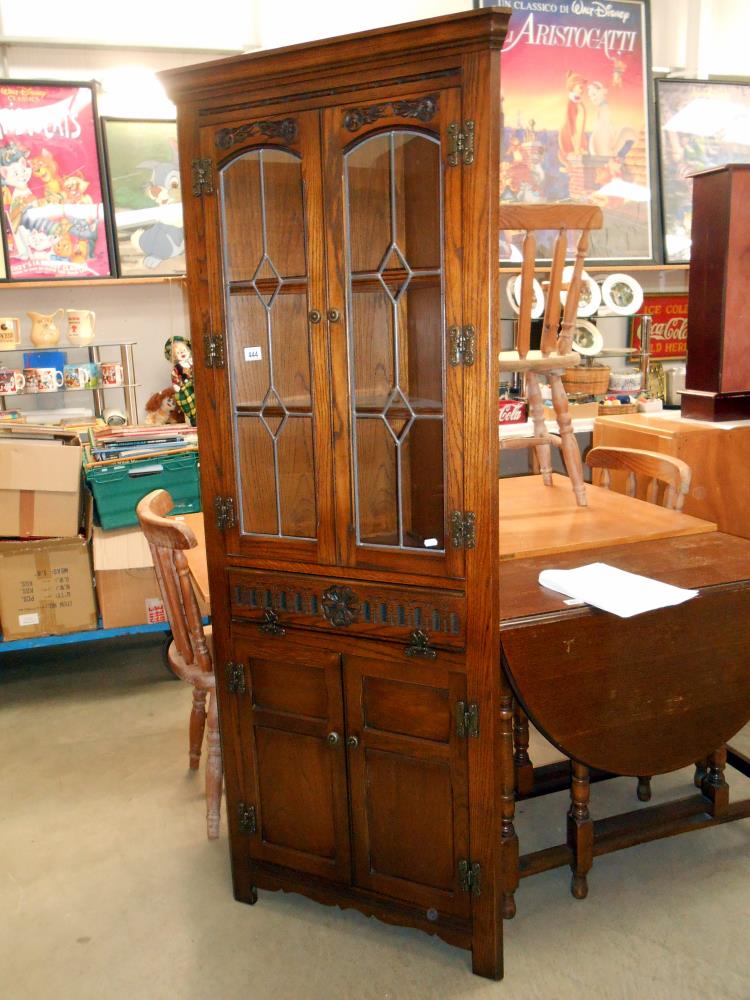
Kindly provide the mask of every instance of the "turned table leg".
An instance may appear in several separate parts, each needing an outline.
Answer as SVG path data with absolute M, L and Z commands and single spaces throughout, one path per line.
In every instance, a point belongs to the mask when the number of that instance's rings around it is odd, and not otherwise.
M 703 782 L 707 775 L 708 771 L 708 758 L 703 758 L 695 762 L 694 785 L 701 790 Z
M 593 823 L 589 814 L 590 787 L 589 772 L 586 766 L 572 761 L 571 803 L 567 823 L 567 836 L 568 846 L 573 850 L 571 892 L 576 899 L 583 899 L 588 895 L 587 874 L 593 864 Z
M 519 883 L 519 853 L 518 838 L 514 827 L 515 803 L 515 790 L 513 736 L 513 698 L 507 687 L 503 692 L 500 703 L 500 730 L 501 752 L 503 773 L 501 795 L 501 849 L 502 915 L 506 920 L 515 917 L 516 907 L 514 895 Z
M 719 817 L 726 814 L 729 804 L 729 786 L 725 779 L 724 773 L 726 765 L 727 755 L 726 745 L 721 747 L 707 758 L 707 772 L 701 784 L 701 789 L 704 795 L 711 800 L 712 806 L 710 810 L 712 816 Z
M 652 796 L 651 785 L 651 776 L 638 776 L 637 795 L 639 801 L 645 802 L 650 801 Z
M 529 743 L 529 726 L 528 717 L 518 704 L 514 702 L 513 715 L 513 729 L 514 761 L 516 784 L 516 790 L 519 795 L 525 795 L 531 792 L 534 782 L 533 766 L 528 753 Z

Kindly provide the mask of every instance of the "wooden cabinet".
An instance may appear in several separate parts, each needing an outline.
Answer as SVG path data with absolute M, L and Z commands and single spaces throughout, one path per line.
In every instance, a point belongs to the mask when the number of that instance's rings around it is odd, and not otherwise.
M 677 419 L 645 414 L 597 418 L 594 424 L 593 445 L 632 447 L 665 454 L 684 460 L 690 467 L 692 473 L 690 490 L 683 506 L 684 513 L 716 523 L 720 531 L 750 538 L 750 512 L 746 500 L 746 471 L 750 463 L 750 425 L 729 427 L 702 421 Z M 625 473 L 612 471 L 612 489 L 625 493 Z M 593 470 L 594 483 L 599 483 L 601 472 Z M 645 482 L 639 485 L 645 500 Z
M 425 930 L 471 950 L 475 972 L 501 975 L 499 763 L 496 748 L 499 621 L 496 399 L 499 336 L 498 215 L 500 127 L 499 54 L 509 14 L 489 9 L 167 72 L 163 80 L 176 103 L 183 179 L 193 196 L 185 205 L 188 278 L 202 452 L 201 471 L 208 561 L 234 884 L 237 898 L 254 902 L 256 888 L 293 890 Z

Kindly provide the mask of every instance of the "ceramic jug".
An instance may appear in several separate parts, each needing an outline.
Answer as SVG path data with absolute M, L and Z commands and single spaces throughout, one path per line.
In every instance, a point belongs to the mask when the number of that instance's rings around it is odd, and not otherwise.
M 12 350 L 20 345 L 21 339 L 20 319 L 13 317 L 0 317 L 0 350 Z
M 60 313 L 64 314 L 64 310 L 58 309 L 50 315 L 46 315 L 29 311 L 27 314 L 32 321 L 31 337 L 30 338 L 33 345 L 37 347 L 52 347 L 57 345 L 60 338 L 60 333 L 55 323 L 55 317 Z
M 86 346 L 94 341 L 95 319 L 95 313 L 90 310 L 81 310 L 67 309 L 68 331 L 68 341 L 74 346 Z

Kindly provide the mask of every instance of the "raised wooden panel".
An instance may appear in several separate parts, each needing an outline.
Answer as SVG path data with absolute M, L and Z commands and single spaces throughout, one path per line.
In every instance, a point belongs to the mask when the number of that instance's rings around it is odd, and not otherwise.
M 242 835 L 250 857 L 343 882 L 349 882 L 349 838 L 340 657 L 336 653 L 305 647 L 287 637 L 247 636 L 240 627 L 233 641 L 233 657 L 242 667 L 246 690 L 228 697 L 236 697 L 239 731 L 229 741 L 241 755 L 243 802 L 255 808 L 257 831 Z M 335 742 L 329 739 L 331 733 L 338 734 Z
M 370 730 L 402 735 L 448 743 L 450 738 L 451 710 L 448 690 L 413 684 L 406 680 L 389 679 L 378 677 L 365 677 L 363 681 L 362 700 L 362 713 L 365 726 Z
M 365 635 L 407 642 L 413 630 L 427 632 L 431 644 L 437 647 L 459 648 L 463 646 L 465 630 L 465 599 L 463 593 L 452 591 L 437 591 L 355 581 L 347 584 L 333 578 L 234 569 L 229 571 L 229 580 L 232 617 L 263 623 L 267 611 L 274 611 L 281 624 L 345 634 Z M 337 625 L 331 620 L 337 609 L 341 611 Z
M 265 844 L 333 860 L 337 849 L 334 815 L 336 806 L 333 792 L 336 780 L 335 769 L 341 765 L 335 752 L 321 738 L 257 726 L 255 736 L 258 784 L 262 806 L 260 834 Z
M 406 679 L 400 662 L 344 655 L 344 665 L 347 735 L 357 743 L 347 746 L 354 855 L 354 883 L 360 887 L 414 903 L 438 914 L 469 915 L 470 895 L 458 888 L 458 858 L 468 858 L 467 741 L 459 737 L 452 719 L 456 703 L 465 699 L 465 676 L 435 664 L 411 664 Z
M 407 755 L 368 749 L 365 753 L 365 781 L 368 789 L 367 808 L 370 875 L 381 875 L 449 893 L 454 892 L 456 877 L 454 862 L 453 825 L 453 803 L 449 762 L 416 759 Z M 409 829 L 409 837 L 406 842 L 393 832 Z

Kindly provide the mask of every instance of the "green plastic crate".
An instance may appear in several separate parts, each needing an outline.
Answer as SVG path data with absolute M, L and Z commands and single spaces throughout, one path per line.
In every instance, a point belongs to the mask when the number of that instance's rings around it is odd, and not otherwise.
M 107 530 L 138 525 L 135 506 L 146 495 L 156 489 L 166 489 L 173 498 L 175 504 L 172 514 L 183 514 L 201 511 L 198 464 L 198 451 L 192 450 L 163 456 L 155 456 L 97 467 L 92 465 L 85 469 L 86 481 L 94 497 L 97 521 L 103 529 Z

